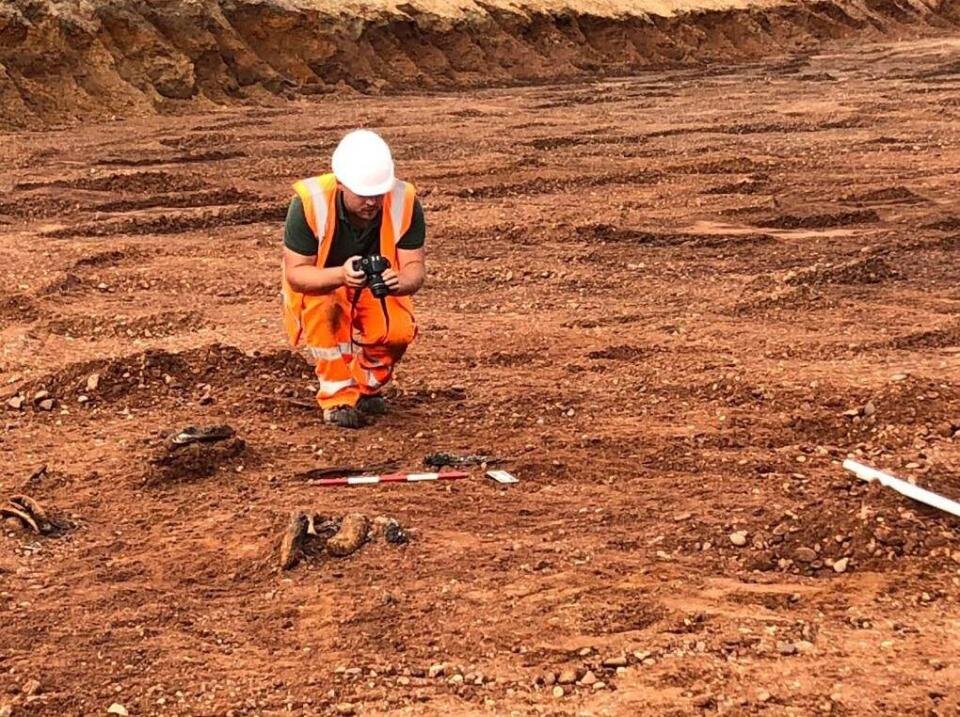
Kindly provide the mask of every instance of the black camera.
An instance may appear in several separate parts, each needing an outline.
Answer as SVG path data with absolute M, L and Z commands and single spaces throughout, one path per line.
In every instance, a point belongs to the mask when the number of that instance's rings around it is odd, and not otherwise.
M 390 294 L 390 289 L 385 282 L 383 278 L 383 272 L 391 267 L 390 261 L 386 258 L 380 255 L 369 255 L 353 261 L 353 267 L 355 271 L 362 271 L 366 275 L 368 284 L 372 294 L 376 298 L 381 299 Z

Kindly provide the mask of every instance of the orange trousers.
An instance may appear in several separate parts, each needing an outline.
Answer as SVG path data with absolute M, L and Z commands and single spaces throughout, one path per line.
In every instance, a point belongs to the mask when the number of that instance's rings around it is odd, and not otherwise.
M 305 354 L 314 363 L 319 385 L 317 400 L 322 409 L 343 405 L 354 406 L 361 395 L 376 395 L 391 380 L 394 368 L 416 335 L 417 330 L 410 300 L 405 297 L 388 296 L 385 303 L 389 321 L 389 328 L 382 303 L 366 288 L 362 290 L 354 308 L 355 290 L 342 287 L 328 294 L 305 297 L 301 318 L 303 330 L 301 337 Z

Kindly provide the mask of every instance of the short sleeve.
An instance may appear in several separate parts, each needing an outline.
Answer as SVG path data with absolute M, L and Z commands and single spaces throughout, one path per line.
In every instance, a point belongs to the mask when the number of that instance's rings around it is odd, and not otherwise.
M 284 246 L 294 252 L 304 256 L 312 256 L 317 255 L 319 248 L 319 241 L 307 223 L 302 201 L 299 196 L 295 196 L 291 202 L 287 214 L 284 231 Z
M 408 229 L 397 243 L 397 249 L 412 250 L 421 248 L 425 245 L 426 227 L 424 214 L 420 201 L 415 199 L 410 227 Z

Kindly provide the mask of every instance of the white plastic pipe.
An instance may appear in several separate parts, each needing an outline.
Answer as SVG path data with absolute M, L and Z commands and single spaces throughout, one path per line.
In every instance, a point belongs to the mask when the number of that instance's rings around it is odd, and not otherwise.
M 960 518 L 960 503 L 883 472 L 857 462 L 851 459 L 843 461 L 843 468 L 854 473 L 860 478 L 868 482 L 876 480 L 882 484 L 914 500 L 939 509 Z

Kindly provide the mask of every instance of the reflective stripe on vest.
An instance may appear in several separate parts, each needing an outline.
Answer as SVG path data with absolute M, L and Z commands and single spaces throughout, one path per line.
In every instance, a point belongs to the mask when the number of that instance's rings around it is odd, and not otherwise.
M 334 175 L 328 174 L 302 180 L 293 186 L 304 205 L 305 216 L 318 241 L 318 265 L 324 266 L 336 228 L 336 209 L 335 200 L 337 185 Z M 412 184 L 397 180 L 393 188 L 384 198 L 384 209 L 382 218 L 381 239 L 387 233 L 395 246 L 410 227 L 415 197 L 415 190 Z M 334 216 L 330 216 L 332 207 Z

